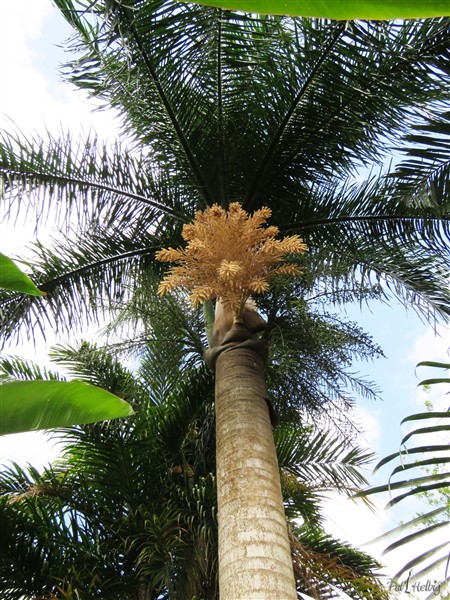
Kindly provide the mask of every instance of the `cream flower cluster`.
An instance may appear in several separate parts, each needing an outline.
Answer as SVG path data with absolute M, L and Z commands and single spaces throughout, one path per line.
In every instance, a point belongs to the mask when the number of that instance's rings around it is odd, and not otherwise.
M 250 215 L 237 203 L 232 203 L 227 211 L 216 205 L 197 213 L 193 222 L 184 226 L 182 234 L 187 244 L 184 249 L 162 249 L 156 254 L 156 258 L 161 261 L 177 263 L 179 265 L 171 268 L 159 286 L 158 293 L 162 295 L 176 288 L 185 289 L 189 294 L 190 301 L 195 307 L 207 300 L 220 297 L 224 303 L 230 307 L 236 320 L 238 320 L 246 300 L 253 294 L 263 293 L 269 289 L 269 281 L 276 275 L 298 276 L 302 271 L 294 264 L 282 264 L 287 254 L 303 254 L 308 248 L 297 234 L 277 241 L 278 227 L 265 225 L 272 212 L 269 208 L 263 208 Z

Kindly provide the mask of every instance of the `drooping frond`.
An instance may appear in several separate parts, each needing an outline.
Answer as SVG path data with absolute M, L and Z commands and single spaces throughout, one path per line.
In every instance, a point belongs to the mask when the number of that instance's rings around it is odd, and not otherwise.
M 405 193 L 409 193 L 412 204 L 435 207 L 437 215 L 447 216 L 450 202 L 450 112 L 447 111 L 430 116 L 413 128 L 413 132 L 404 137 L 405 147 L 400 148 L 406 157 L 397 167 L 394 175 L 400 189 Z
M 351 366 L 355 358 L 369 361 L 383 356 L 381 349 L 374 342 L 358 325 L 331 313 L 329 303 L 333 298 L 331 284 L 309 291 L 308 275 L 311 263 L 309 253 L 305 265 L 305 278 L 291 284 L 285 289 L 277 287 L 259 300 L 259 308 L 268 319 L 267 336 L 269 341 L 268 386 L 270 399 L 281 421 L 301 412 L 304 417 L 309 416 L 315 424 L 319 423 L 324 427 L 338 427 L 344 435 L 350 435 L 351 409 L 358 395 L 376 399 L 379 391 L 373 383 L 367 380 Z M 349 295 L 351 299 L 361 299 L 356 288 Z M 322 288 L 326 294 L 324 306 L 320 303 Z M 315 280 L 315 274 L 310 277 Z
M 341 591 L 349 596 L 343 596 L 359 600 L 386 600 L 390 596 L 373 572 L 381 566 L 372 557 L 358 549 L 354 548 L 349 544 L 333 538 L 325 533 L 319 528 L 308 528 L 301 527 L 294 529 L 291 541 L 293 553 L 294 571 L 297 582 L 297 590 L 308 594 L 313 598 L 319 600 L 323 598 L 341 598 Z
M 158 219 L 165 215 L 182 222 L 189 219 L 179 201 L 179 190 L 175 185 L 168 186 L 168 172 L 161 169 L 156 170 L 149 156 L 143 151 L 133 152 L 117 142 L 113 145 L 100 142 L 94 134 L 74 141 L 68 132 L 57 139 L 49 132 L 47 138 L 3 131 L 0 135 L 0 176 L 3 188 L 2 203 L 6 214 L 15 219 L 19 211 L 24 214 L 30 213 L 37 224 L 50 220 L 54 226 L 57 222 L 68 229 L 74 221 L 81 225 L 94 219 L 105 226 L 126 227 L 132 222 L 139 222 L 142 228 L 147 228 L 158 223 Z M 183 193 L 187 202 L 186 207 L 189 215 L 189 189 Z
M 314 489 L 332 489 L 349 493 L 352 489 L 356 491 L 366 480 L 359 470 L 373 459 L 373 454 L 349 444 L 348 440 L 340 441 L 337 437 L 315 431 L 313 432 L 293 426 L 280 426 L 274 430 L 274 435 L 280 468 L 290 472 Z
M 337 184 L 311 186 L 307 198 L 300 208 L 299 219 L 280 231 L 300 234 L 313 254 L 318 253 L 319 258 L 339 280 L 353 279 L 367 285 L 383 284 L 406 302 L 416 307 L 429 317 L 434 314 L 447 316 L 449 303 L 447 265 L 450 258 L 450 218 L 437 206 L 411 202 L 409 194 L 401 192 L 390 177 L 381 176 L 358 185 L 354 184 L 347 187 Z
M 404 554 L 413 551 L 408 560 L 395 575 L 395 581 L 408 573 L 412 583 L 422 579 L 448 564 L 448 556 L 450 543 L 445 532 L 449 528 L 450 516 L 449 504 L 450 488 L 450 477 L 448 449 L 448 437 L 450 430 L 450 412 L 434 410 L 430 407 L 429 411 L 406 416 L 400 424 L 413 424 L 413 429 L 404 435 L 400 443 L 401 449 L 397 452 L 383 458 L 376 466 L 376 470 L 394 461 L 399 464 L 393 468 L 387 483 L 362 491 L 358 496 L 367 496 L 379 493 L 389 493 L 389 499 L 385 508 L 391 508 L 397 505 L 408 506 L 408 502 L 421 498 L 426 508 L 373 541 L 386 541 L 391 540 L 384 553 L 399 551 Z M 438 376 L 424 380 L 419 385 L 431 386 L 450 383 L 447 372 L 446 376 Z M 444 575 L 440 581 L 440 593 L 447 593 L 450 586 L 450 577 L 446 569 Z M 450 365 L 426 361 L 418 365 L 449 371 Z M 420 546 L 413 545 L 420 541 Z
M 52 360 L 74 376 L 101 384 L 133 402 L 136 414 L 126 421 L 90 425 L 64 430 L 64 454 L 59 464 L 41 474 L 16 467 L 0 473 L 0 490 L 5 502 L 0 502 L 0 527 L 6 535 L 0 539 L 0 546 L 7 558 L 0 560 L 1 585 L 16 590 L 5 598 L 16 600 L 25 593 L 46 595 L 54 584 L 67 591 L 71 587 L 90 599 L 89 583 L 94 577 L 103 596 L 130 600 L 139 586 L 145 585 L 163 595 L 173 586 L 180 598 L 190 599 L 194 593 L 211 600 L 217 595 L 217 532 L 214 469 L 214 421 L 212 373 L 204 367 L 192 369 L 176 380 L 168 368 L 162 370 L 161 379 L 167 376 L 168 382 L 158 403 L 152 402 L 152 375 L 161 363 L 158 354 L 142 354 L 144 361 L 134 382 L 131 372 L 119 364 L 106 349 L 83 343 L 77 346 L 54 348 Z M 308 528 L 316 529 L 322 521 L 320 510 L 320 491 L 324 488 L 342 488 L 358 483 L 354 473 L 367 459 L 357 451 L 344 452 L 341 444 L 324 443 L 324 438 L 306 430 L 299 439 L 297 429 L 281 426 L 276 436 L 282 474 L 284 498 L 288 516 L 303 519 L 302 544 Z M 362 589 L 357 577 L 347 580 L 350 572 L 346 566 L 348 558 L 335 544 L 317 550 L 304 546 L 318 569 L 327 565 L 338 579 L 333 582 L 341 589 Z M 358 556 L 355 552 L 350 563 L 353 575 L 357 574 Z M 304 590 L 305 578 L 299 573 L 299 588 Z M 39 578 L 32 578 L 33 569 L 38 567 Z M 294 555 L 299 547 L 293 542 Z
M 19 335 L 21 326 L 26 326 L 29 335 L 37 328 L 44 334 L 45 324 L 49 323 L 54 331 L 66 330 L 85 323 L 97 322 L 99 315 L 121 307 L 142 270 L 155 268 L 154 257 L 156 250 L 160 248 L 159 241 L 155 236 L 144 231 L 128 231 L 109 230 L 107 235 L 99 228 L 93 228 L 80 235 L 75 239 L 56 240 L 53 248 L 49 249 L 38 243 L 33 248 L 31 276 L 41 290 L 46 292 L 45 296 L 37 298 L 0 290 L 1 324 L 4 342 L 13 335 Z
M 61 345 L 53 346 L 49 353 L 50 359 L 72 378 L 81 379 L 108 391 L 131 403 L 137 407 L 145 406 L 149 401 L 148 392 L 143 381 L 113 358 L 107 348 L 102 348 L 89 342 L 83 341 L 74 346 Z

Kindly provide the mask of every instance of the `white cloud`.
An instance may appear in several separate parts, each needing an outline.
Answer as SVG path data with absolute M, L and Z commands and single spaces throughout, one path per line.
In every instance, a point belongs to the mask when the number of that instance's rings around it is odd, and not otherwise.
M 422 335 L 417 337 L 412 348 L 408 356 L 409 360 L 416 364 L 422 361 L 440 361 L 450 363 L 449 349 L 450 347 L 450 330 L 447 326 L 438 325 L 435 332 L 431 327 Z
M 363 447 L 369 448 L 373 451 L 379 452 L 379 447 L 381 434 L 380 417 L 381 410 L 378 406 L 370 409 L 360 406 L 356 406 L 352 412 L 352 420 L 356 425 L 360 433 L 360 437 L 358 441 Z
M 30 47 L 30 41 L 36 39 L 40 36 L 45 18 L 51 14 L 52 6 L 47 0 L 28 1 L 24 0 L 18 0 L 14 2 L 1 2 L 0 10 L 1 36 L 0 34 L 1 78 L 3 84 L 0 89 L 0 106 L 1 112 L 20 122 L 34 120 L 49 99 L 45 78 L 33 67 L 33 53 Z
M 450 343 L 450 328 L 443 326 L 438 326 L 435 333 L 431 328 L 416 339 L 409 356 L 416 366 L 419 362 L 428 361 L 450 364 L 450 357 L 449 353 Z M 420 386 L 417 387 L 414 396 L 414 408 L 421 412 L 425 407 L 425 401 L 430 400 L 436 410 L 441 410 L 446 411 L 450 404 L 450 400 L 447 394 L 450 388 L 448 384 L 434 384 L 429 389 L 425 389 Z M 417 383 L 432 378 L 449 377 L 449 370 L 432 367 L 417 367 Z
M 105 138 L 116 135 L 117 123 L 114 119 L 112 111 L 92 113 L 92 108 L 97 105 L 71 86 L 57 80 L 58 61 L 65 59 L 63 53 L 55 48 L 53 53 L 48 52 L 51 45 L 61 44 L 68 38 L 70 31 L 59 11 L 53 7 L 49 0 L 17 0 L 13 2 L 0 2 L 0 21 L 1 25 L 0 46 L 0 76 L 2 83 L 0 87 L 0 106 L 1 120 L 4 127 L 10 127 L 9 119 L 13 120 L 22 131 L 38 130 L 42 132 L 47 128 L 53 131 L 70 129 L 74 133 L 86 131 L 93 127 Z M 41 39 L 46 24 L 50 18 L 56 22 L 56 32 L 52 29 L 52 40 Z M 51 63 L 45 66 L 54 73 L 51 79 L 44 74 L 38 58 Z M 41 56 L 38 51 L 39 43 L 49 45 Z
M 325 503 L 327 519 L 327 524 L 326 529 L 334 535 L 358 547 L 362 547 L 379 536 L 390 527 L 390 521 L 389 516 L 384 511 L 380 500 L 374 500 L 375 512 L 366 506 L 361 500 L 355 501 L 337 494 L 331 494 L 329 500 Z M 379 548 L 374 546 L 368 552 L 378 557 L 381 555 L 382 547 Z
M 8 465 L 10 461 L 17 462 L 20 466 L 24 467 L 29 463 L 38 470 L 52 462 L 59 456 L 60 450 L 58 445 L 56 439 L 51 439 L 49 434 L 45 434 L 42 432 L 30 432 L 28 433 L 13 434 L 0 437 L 0 466 L 5 464 Z

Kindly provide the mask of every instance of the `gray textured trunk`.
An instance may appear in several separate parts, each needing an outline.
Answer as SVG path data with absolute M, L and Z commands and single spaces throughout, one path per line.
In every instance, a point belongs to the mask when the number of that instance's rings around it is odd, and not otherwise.
M 216 444 L 219 538 L 219 586 L 220 600 L 252 600 L 256 599 L 279 600 L 296 600 L 296 590 L 280 484 L 279 472 L 267 402 L 263 359 L 251 348 L 243 344 L 226 349 L 218 356 L 216 366 Z

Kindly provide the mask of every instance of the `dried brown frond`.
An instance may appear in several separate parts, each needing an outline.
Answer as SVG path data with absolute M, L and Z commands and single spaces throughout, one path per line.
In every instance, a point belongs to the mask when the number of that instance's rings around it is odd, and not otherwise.
M 318 552 L 306 547 L 294 536 L 289 534 L 295 578 L 312 598 L 319 600 L 333 594 L 327 584 L 328 582 L 334 585 L 344 584 L 354 590 L 358 594 L 362 593 L 363 597 L 373 600 L 388 600 L 388 595 L 386 590 L 376 578 L 372 576 L 362 575 L 349 566 L 343 564 L 339 558 L 323 552 Z
M 22 492 L 14 494 L 10 497 L 8 502 L 12 504 L 31 498 L 39 496 L 52 497 L 63 498 L 67 496 L 67 490 L 64 492 L 59 488 L 50 485 L 40 484 L 31 484 Z
M 269 288 L 269 281 L 276 275 L 298 276 L 302 273 L 297 266 L 282 264 L 287 254 L 303 254 L 307 248 L 297 234 L 277 241 L 278 228 L 274 226 L 264 227 L 272 211 L 265 207 L 250 215 L 237 203 L 232 203 L 227 212 L 216 204 L 203 212 L 197 212 L 193 222 L 183 227 L 183 239 L 188 243 L 184 249 L 164 249 L 157 252 L 156 258 L 161 261 L 178 263 L 170 269 L 168 274 L 159 286 L 158 293 L 162 295 L 178 287 L 188 291 L 190 301 L 195 307 L 207 300 L 220 297 L 224 303 L 230 307 L 236 320 L 240 320 L 243 307 L 246 301 L 252 294 L 266 292 Z

